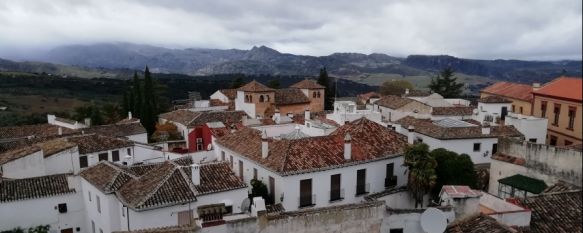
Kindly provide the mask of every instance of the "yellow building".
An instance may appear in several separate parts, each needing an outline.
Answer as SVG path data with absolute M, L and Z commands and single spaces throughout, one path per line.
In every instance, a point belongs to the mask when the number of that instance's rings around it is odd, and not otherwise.
M 542 86 L 540 89 L 533 91 L 533 116 L 547 118 L 548 120 L 547 144 L 559 146 L 565 146 L 577 144 L 581 144 L 583 135 L 582 126 L 582 103 L 583 97 L 582 90 L 583 86 L 581 78 L 564 77 L 560 77 Z
M 508 82 L 498 82 L 480 91 L 480 98 L 484 98 L 490 96 L 498 96 L 512 101 L 512 105 L 510 111 L 516 113 L 527 115 L 532 115 L 532 104 L 533 98 L 532 94 L 533 88 L 538 86 L 541 84 L 535 84 L 531 85 Z

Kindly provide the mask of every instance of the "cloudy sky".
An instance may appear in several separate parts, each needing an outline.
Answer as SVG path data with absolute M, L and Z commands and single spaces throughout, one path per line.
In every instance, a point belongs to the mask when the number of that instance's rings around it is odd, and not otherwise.
M 326 55 L 336 52 L 386 53 L 391 55 L 404 56 L 411 54 L 447 54 L 466 58 L 543 59 L 582 59 L 582 0 L 426 0 L 422 1 L 388 0 L 381 1 L 371 0 L 207 0 L 0 0 L 0 57 L 7 57 L 36 52 L 67 44 L 86 44 L 102 42 L 129 42 L 155 45 L 173 48 L 231 48 L 248 49 L 254 45 L 266 45 L 282 52 L 310 55 Z

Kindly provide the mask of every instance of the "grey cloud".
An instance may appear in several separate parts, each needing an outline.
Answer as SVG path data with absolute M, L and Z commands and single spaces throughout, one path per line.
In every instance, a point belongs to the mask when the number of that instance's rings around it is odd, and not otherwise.
M 2 0 L 0 4 L 0 55 L 53 47 L 68 44 L 120 41 L 180 48 L 194 47 L 247 49 L 254 45 L 266 45 L 284 52 L 300 54 L 325 55 L 335 52 L 355 52 L 370 53 L 377 52 L 403 56 L 410 54 L 448 54 L 463 57 L 479 58 L 554 59 L 581 59 L 582 29 L 582 2 L 578 0 L 560 0 L 556 1 L 536 0 L 528 1 L 510 0 L 473 1 L 461 0 L 439 1 L 435 0 L 421 1 L 376 1 L 328 0 L 324 1 L 302 0 L 295 1 L 275 0 L 215 0 L 201 1 L 179 0 L 160 1 L 150 0 L 39 0 L 35 1 L 17 0 Z

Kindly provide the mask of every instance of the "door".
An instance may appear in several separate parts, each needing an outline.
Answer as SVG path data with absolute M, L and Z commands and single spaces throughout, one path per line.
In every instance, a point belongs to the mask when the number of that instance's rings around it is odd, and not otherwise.
M 501 118 L 499 119 L 504 120 L 505 120 L 506 115 L 508 114 L 508 110 L 507 107 L 502 107 L 501 112 Z
M 358 195 L 367 193 L 366 192 L 366 183 L 365 185 L 366 177 L 366 170 L 364 169 L 359 169 L 361 170 L 357 170 L 357 181 L 356 194 Z
M 269 195 L 271 200 L 268 200 L 268 202 L 273 203 L 275 203 L 275 181 L 273 177 L 269 177 Z
M 73 233 L 73 228 L 66 228 L 68 229 L 63 229 L 62 228 L 61 233 Z
M 311 206 L 312 204 L 312 180 L 310 179 L 300 180 L 300 207 Z
M 497 152 L 497 143 L 494 143 L 492 146 L 492 155 L 496 154 Z
M 331 176 L 331 180 L 330 191 L 331 189 L 330 197 L 330 201 L 338 200 L 342 198 L 341 195 L 341 174 L 336 174 Z
M 386 165 L 386 172 L 385 185 L 386 189 L 387 187 L 391 187 L 396 186 L 396 180 L 393 179 L 394 173 L 394 164 L 392 163 L 390 163 Z

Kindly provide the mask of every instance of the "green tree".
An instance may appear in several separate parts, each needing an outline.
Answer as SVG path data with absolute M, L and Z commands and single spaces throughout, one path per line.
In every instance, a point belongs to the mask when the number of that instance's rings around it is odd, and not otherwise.
M 325 97 L 324 102 L 325 106 L 323 107 L 327 110 L 333 109 L 334 100 L 335 94 L 335 86 L 333 80 L 328 75 L 326 68 L 325 67 L 320 69 L 319 77 L 317 81 L 317 83 L 325 87 Z
M 148 135 L 152 135 L 155 130 L 155 126 L 157 119 L 156 105 L 154 85 L 152 79 L 151 74 L 148 67 L 146 66 L 144 74 L 143 100 L 143 104 L 141 108 L 142 112 L 141 113 L 141 120 L 142 124 L 148 133 Z
M 437 163 L 437 166 L 435 170 L 437 177 L 436 183 L 433 189 L 432 193 L 435 199 L 440 191 L 443 185 L 466 185 L 472 188 L 477 188 L 477 175 L 471 158 L 466 154 L 458 154 L 452 151 L 449 151 L 443 148 L 438 148 L 430 152 L 431 157 L 435 159 Z
M 382 95 L 400 95 L 404 94 L 406 89 L 412 90 L 414 89 L 414 85 L 410 82 L 406 80 L 390 80 L 392 81 L 387 81 L 382 84 L 379 88 L 379 93 Z
M 449 67 L 442 71 L 436 77 L 432 78 L 429 87 L 432 91 L 441 95 L 445 98 L 456 98 L 461 96 L 463 89 L 464 83 L 457 83 L 457 77 L 454 76 L 454 70 Z
M 408 182 L 407 186 L 415 201 L 415 209 L 419 206 L 423 207 L 423 196 L 431 191 L 437 179 L 435 171 L 437 164 L 436 160 L 430 156 L 429 147 L 423 143 L 412 145 L 407 147 L 405 151 L 404 165 L 408 168 Z
M 103 115 L 103 122 L 106 124 L 113 124 L 119 121 L 124 117 L 127 112 L 124 115 L 119 114 L 121 113 L 123 114 L 123 112 L 118 105 L 110 104 L 106 104 L 102 106 L 101 111 Z
M 271 198 L 269 194 L 267 186 L 260 180 L 254 179 L 250 180 L 250 184 L 252 187 L 251 193 L 249 194 L 249 198 L 252 202 L 253 197 L 261 197 L 265 200 L 266 204 L 273 204 L 275 200 L 271 200 Z
M 129 114 L 127 113 L 131 111 L 131 109 L 129 99 L 128 93 L 126 90 L 123 94 L 123 101 L 122 110 L 124 113 L 125 114 Z
M 280 82 L 279 79 L 273 79 L 269 81 L 267 85 L 269 87 L 275 89 L 279 89 L 281 85 L 280 86 Z
M 132 87 L 133 105 L 132 112 L 139 118 L 141 117 L 142 109 L 142 103 L 143 98 L 141 89 L 142 87 L 141 82 L 136 71 L 134 74 Z
M 242 76 L 239 75 L 235 77 L 232 81 L 230 87 L 231 89 L 235 89 L 240 87 L 244 85 L 243 79 Z

